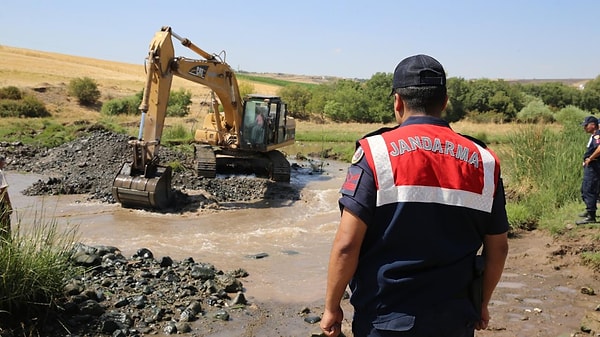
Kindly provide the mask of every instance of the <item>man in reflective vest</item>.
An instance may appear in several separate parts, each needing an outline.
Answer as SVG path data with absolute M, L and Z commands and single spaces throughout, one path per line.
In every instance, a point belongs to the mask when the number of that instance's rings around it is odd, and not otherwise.
M 474 336 L 474 329 L 485 329 L 490 319 L 488 305 L 501 276 L 508 251 L 507 231 L 509 227 L 505 209 L 505 199 L 498 157 L 480 141 L 455 133 L 440 116 L 447 103 L 446 76 L 442 65 L 431 56 L 415 55 L 402 60 L 395 69 L 393 81 L 394 111 L 399 127 L 377 130 L 360 140 L 342 188 L 339 203 L 342 215 L 330 256 L 324 313 L 320 325 L 326 337 L 340 335 L 343 315 L 340 303 L 348 283 L 352 294 L 350 300 L 354 308 L 352 329 L 354 337 L 371 336 L 432 336 L 461 337 Z M 478 261 L 484 261 L 484 271 Z

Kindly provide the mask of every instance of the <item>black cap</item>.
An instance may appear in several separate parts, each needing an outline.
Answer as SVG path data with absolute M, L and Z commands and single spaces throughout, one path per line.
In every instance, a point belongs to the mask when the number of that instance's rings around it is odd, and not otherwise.
M 446 86 L 446 75 L 442 66 L 437 60 L 432 57 L 427 55 L 420 54 L 412 56 L 406 58 L 399 63 L 395 69 L 393 79 L 393 89 L 415 86 Z
M 590 123 L 596 123 L 594 124 L 598 125 L 598 119 L 596 117 L 592 116 L 587 116 L 581 124 L 581 126 L 585 126 Z

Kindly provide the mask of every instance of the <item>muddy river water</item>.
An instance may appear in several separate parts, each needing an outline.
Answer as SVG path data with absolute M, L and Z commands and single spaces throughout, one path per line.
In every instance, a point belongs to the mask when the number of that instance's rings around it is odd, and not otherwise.
M 293 175 L 290 183 L 301 188 L 301 200 L 272 200 L 238 204 L 221 204 L 223 210 L 190 212 L 178 214 L 166 214 L 122 208 L 118 205 L 87 201 L 87 196 L 75 195 L 33 197 L 19 193 L 43 176 L 7 172 L 7 179 L 10 184 L 9 190 L 15 211 L 13 215 L 13 229 L 19 221 L 24 230 L 34 221 L 45 223 L 56 220 L 60 228 L 78 226 L 79 241 L 91 245 L 108 245 L 118 247 L 126 257 L 131 257 L 139 248 L 147 248 L 152 251 L 155 257 L 169 256 L 177 261 L 190 256 L 196 261 L 212 263 L 217 269 L 226 271 L 243 267 L 250 275 L 243 280 L 248 298 L 263 301 L 273 300 L 286 302 L 319 300 L 324 296 L 327 265 L 330 247 L 339 219 L 337 203 L 347 164 L 333 162 L 326 165 L 323 173 Z

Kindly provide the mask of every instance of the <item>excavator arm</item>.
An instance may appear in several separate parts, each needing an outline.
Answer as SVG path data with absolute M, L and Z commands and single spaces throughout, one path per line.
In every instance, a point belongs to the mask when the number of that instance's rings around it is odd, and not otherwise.
M 140 106 L 141 118 L 138 138 L 129 141 L 133 151 L 133 161 L 124 163 L 113 182 L 112 192 L 115 199 L 125 207 L 160 208 L 166 208 L 171 203 L 171 177 L 172 171 L 169 166 L 160 166 L 159 151 L 173 75 L 170 69 L 171 59 L 175 53 L 168 29 L 157 32 L 151 42 L 146 62 L 146 81 Z

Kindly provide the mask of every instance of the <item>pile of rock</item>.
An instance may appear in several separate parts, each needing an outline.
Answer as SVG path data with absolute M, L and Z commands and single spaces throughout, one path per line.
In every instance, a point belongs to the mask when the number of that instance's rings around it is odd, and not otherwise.
M 8 170 L 40 174 L 45 176 L 22 192 L 27 195 L 90 194 L 90 199 L 113 203 L 112 188 L 113 181 L 122 164 L 133 159 L 132 148 L 128 143 L 129 137 L 123 134 L 118 134 L 93 124 L 82 132 L 82 136 L 72 141 L 53 148 L 45 148 L 16 143 L 0 143 L 0 150 L 9 160 Z M 211 207 L 220 202 L 241 202 L 261 199 L 300 200 L 300 192 L 291 184 L 278 184 L 267 179 L 251 177 L 236 176 L 220 179 L 206 179 L 197 176 L 194 170 L 193 159 L 188 154 L 163 147 L 160 153 L 161 163 L 178 162 L 182 164 L 183 170 L 174 172 L 171 185 L 175 189 L 176 205 L 183 208 L 192 203 L 201 208 Z M 201 190 L 205 192 L 204 197 L 190 196 L 187 190 Z
M 137 336 L 152 334 L 164 334 L 187 333 L 192 331 L 191 322 L 204 319 L 228 321 L 230 317 L 230 310 L 243 311 L 247 304 L 240 278 L 246 277 L 249 273 L 242 269 L 225 272 L 208 263 L 196 262 L 191 257 L 177 262 L 167 256 L 155 259 L 151 251 L 147 249 L 140 249 L 129 259 L 125 258 L 116 247 L 77 244 L 72 255 L 73 262 L 87 271 L 83 275 L 68 282 L 64 292 L 65 296 L 60 302 L 58 316 L 64 325 L 48 325 L 43 332 L 49 335 L 63 335 L 68 331 L 85 335 Z

